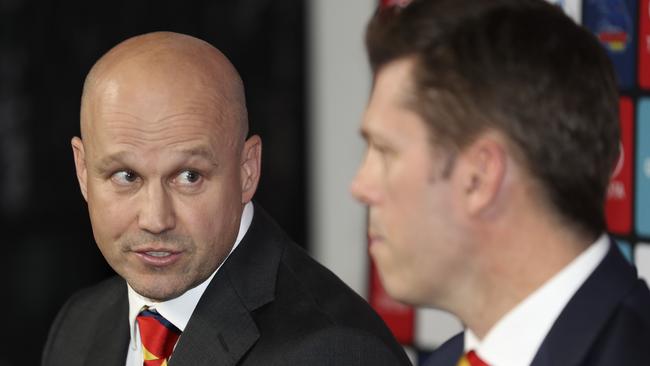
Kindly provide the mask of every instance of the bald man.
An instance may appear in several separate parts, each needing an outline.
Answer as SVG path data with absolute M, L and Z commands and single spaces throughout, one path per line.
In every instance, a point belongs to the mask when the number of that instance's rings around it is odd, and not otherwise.
M 92 67 L 84 85 L 81 107 L 81 137 L 71 139 L 78 181 L 87 204 L 96 243 L 104 257 L 118 275 L 73 296 L 63 307 L 53 325 L 43 354 L 42 365 L 245 365 L 408 365 L 408 360 L 383 323 L 359 296 L 295 245 L 260 207 L 251 203 L 260 175 L 261 141 L 258 136 L 249 137 L 243 85 L 234 67 L 217 49 L 193 37 L 171 33 L 153 33 L 131 38 L 109 51 Z

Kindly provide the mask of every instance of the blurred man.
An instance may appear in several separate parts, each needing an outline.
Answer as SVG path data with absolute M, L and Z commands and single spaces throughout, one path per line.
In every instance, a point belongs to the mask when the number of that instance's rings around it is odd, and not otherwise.
M 416 0 L 408 5 L 380 9 L 367 28 L 367 48 L 374 75 L 374 88 L 360 129 L 368 144 L 366 155 L 351 188 L 355 196 L 369 207 L 370 251 L 388 293 L 406 303 L 444 309 L 459 317 L 467 329 L 441 347 L 430 360 L 431 365 L 453 365 L 470 360 L 472 365 L 500 365 L 650 365 L 650 292 L 605 233 L 603 209 L 609 178 L 617 161 L 619 141 L 617 90 L 610 61 L 593 36 L 566 17 L 561 10 L 541 0 Z
M 52 328 L 43 356 L 43 365 L 236 365 L 332 365 L 407 364 L 408 360 L 383 323 L 361 298 L 292 243 L 260 207 L 251 203 L 260 175 L 261 143 L 259 136 L 249 137 L 243 85 L 238 74 L 223 54 L 203 41 L 184 35 L 160 32 L 135 37 L 116 46 L 96 63 L 85 81 L 81 110 L 81 137 L 71 140 L 81 195 L 86 199 L 96 242 L 105 259 L 119 275 L 73 296 L 60 312 Z

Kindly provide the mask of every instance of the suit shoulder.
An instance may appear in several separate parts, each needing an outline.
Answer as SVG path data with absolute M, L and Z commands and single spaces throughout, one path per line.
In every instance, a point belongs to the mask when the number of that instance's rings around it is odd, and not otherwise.
M 278 286 L 288 295 L 299 296 L 310 302 L 312 306 L 317 307 L 322 314 L 329 319 L 331 324 L 352 325 L 360 316 L 364 321 L 373 322 L 380 319 L 366 301 L 332 272 L 314 259 L 296 245 L 292 243 L 288 243 L 281 262 L 279 272 Z M 285 291 L 290 289 L 290 292 Z
M 650 365 L 650 349 L 647 344 L 650 337 L 650 292 L 645 282 L 639 279 L 637 285 L 622 300 L 607 322 L 592 346 L 585 364 L 596 365 L 622 364 L 631 365 Z
M 633 289 L 622 301 L 614 317 L 609 323 L 614 323 L 619 322 L 628 323 L 620 331 L 629 333 L 636 337 L 644 337 L 646 341 L 650 338 L 650 291 L 644 280 L 638 279 L 636 285 Z M 648 351 L 650 355 L 650 349 Z
M 639 279 L 633 289 L 623 298 L 611 319 L 608 322 L 606 328 L 620 328 L 618 331 L 632 337 L 644 337 L 647 341 L 650 337 L 650 291 L 644 281 Z M 621 324 L 621 326 L 616 325 Z
M 48 337 L 43 353 L 42 365 L 78 364 L 80 359 L 87 350 L 88 345 L 88 339 L 92 338 L 98 328 L 98 324 L 102 323 L 102 314 L 117 304 L 126 303 L 126 289 L 125 282 L 120 278 L 115 276 L 90 287 L 78 291 L 69 298 L 59 311 L 50 329 Z M 125 310 L 126 306 L 118 306 L 117 308 Z M 122 315 L 118 313 L 116 317 Z
M 650 327 L 650 311 L 647 310 L 650 309 L 650 291 L 645 281 L 641 279 L 638 279 L 636 285 L 630 293 L 624 299 L 622 303 L 622 308 L 626 311 L 636 313 L 641 318 L 642 318 L 645 324 Z
M 379 339 L 372 334 L 355 329 L 340 327 L 331 327 L 321 329 L 303 337 L 291 345 L 290 349 L 283 355 L 282 360 L 279 364 L 288 365 L 356 365 L 360 366 L 367 365 L 389 366 L 398 365 L 410 365 L 408 359 L 395 354 Z
M 95 306 L 99 303 L 104 302 L 110 302 L 114 300 L 116 296 L 121 294 L 126 295 L 127 293 L 126 283 L 120 276 L 113 276 L 91 286 L 81 289 L 75 293 L 69 298 L 68 303 L 75 304 L 79 306 L 84 305 L 94 304 Z
M 113 303 L 122 296 L 126 297 L 127 292 L 124 280 L 117 276 L 114 276 L 94 285 L 80 290 L 73 294 L 64 304 L 58 314 L 55 323 L 64 319 L 72 318 L 78 321 L 82 321 L 97 314 L 97 310 L 103 307 L 104 305 Z
M 287 334 L 292 334 L 304 344 L 304 340 L 316 340 L 339 332 L 348 336 L 352 343 L 372 339 L 391 351 L 396 359 L 403 361 L 407 359 L 402 349 L 382 320 L 366 301 L 329 270 L 312 258 L 294 243 L 287 242 L 278 270 L 274 306 L 281 307 L 285 315 L 291 318 L 291 323 L 296 325 L 295 329 L 288 330 Z M 364 343 L 359 343 L 357 347 L 364 348 Z
M 381 345 L 383 350 L 391 353 L 396 358 L 408 361 L 404 352 L 384 323 L 364 299 L 355 292 L 333 273 L 312 258 L 289 238 L 284 231 L 257 205 L 253 222 L 242 243 L 228 260 L 224 268 L 242 300 L 249 308 L 261 334 L 254 351 L 249 354 L 249 364 L 273 364 L 282 354 L 296 352 L 296 345 L 302 345 L 306 348 L 322 343 L 324 347 L 332 342 L 331 334 L 344 334 L 349 336 L 350 345 L 366 349 L 364 339 Z

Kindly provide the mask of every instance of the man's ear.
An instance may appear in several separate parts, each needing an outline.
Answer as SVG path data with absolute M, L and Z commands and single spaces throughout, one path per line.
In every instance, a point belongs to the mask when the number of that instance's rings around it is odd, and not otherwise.
M 72 137 L 71 144 L 73 152 L 74 159 L 77 178 L 80 186 L 81 192 L 85 200 L 87 201 L 87 169 L 85 157 L 85 153 L 84 146 L 82 140 L 78 137 Z
M 253 135 L 245 141 L 242 153 L 241 170 L 240 169 L 242 194 L 242 204 L 248 203 L 252 199 L 257 187 L 259 181 L 261 170 L 261 159 L 262 143 L 261 138 L 257 135 Z
M 459 161 L 461 167 L 458 178 L 460 192 L 467 211 L 472 216 L 486 212 L 496 203 L 504 184 L 508 161 L 505 142 L 497 135 L 488 133 L 480 136 L 462 152 Z

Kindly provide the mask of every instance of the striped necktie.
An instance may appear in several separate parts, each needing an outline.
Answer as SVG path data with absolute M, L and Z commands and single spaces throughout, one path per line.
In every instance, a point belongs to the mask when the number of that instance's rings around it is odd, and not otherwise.
M 475 351 L 471 350 L 462 356 L 459 360 L 457 364 L 457 366 L 490 366 L 485 362 L 479 358 Z
M 174 349 L 176 343 L 181 333 L 181 331 L 158 313 L 156 311 L 145 306 L 136 318 L 139 328 L 144 358 L 143 366 L 167 366 L 167 363 Z

